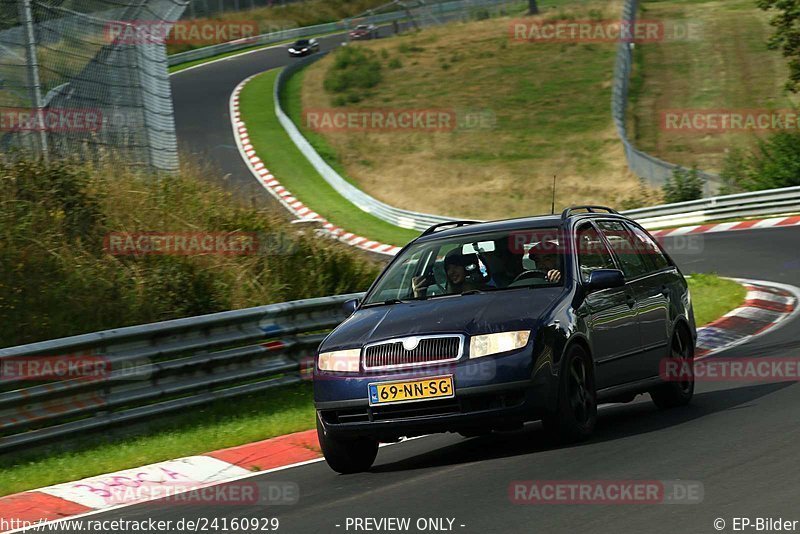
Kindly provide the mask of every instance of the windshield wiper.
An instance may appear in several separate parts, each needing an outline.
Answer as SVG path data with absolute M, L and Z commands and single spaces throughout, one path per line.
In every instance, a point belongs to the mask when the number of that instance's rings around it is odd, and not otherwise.
M 470 289 L 472 290 L 465 291 L 459 294 L 462 295 L 469 295 L 482 294 L 490 290 L 487 289 Z
M 361 307 L 366 308 L 376 306 L 390 305 L 399 304 L 404 304 L 408 302 L 408 301 L 395 298 L 391 298 L 380 302 L 376 302 L 368 303 Z

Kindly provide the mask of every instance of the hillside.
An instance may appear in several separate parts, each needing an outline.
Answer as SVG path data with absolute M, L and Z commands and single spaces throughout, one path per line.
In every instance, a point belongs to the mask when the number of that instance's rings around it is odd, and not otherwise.
M 739 110 L 784 109 L 792 107 L 792 100 L 783 89 L 788 73 L 785 61 L 780 52 L 767 50 L 766 43 L 772 32 L 768 14 L 757 8 L 754 0 L 672 0 L 644 2 L 640 16 L 647 19 L 666 20 L 691 25 L 697 38 L 683 41 L 671 41 L 638 45 L 635 50 L 636 64 L 629 116 L 631 120 L 630 131 L 638 147 L 668 161 L 687 166 L 696 165 L 702 169 L 714 172 L 721 170 L 727 152 L 734 147 L 745 148 L 754 146 L 762 132 L 733 131 L 699 132 L 665 130 L 661 124 L 662 111 L 667 110 Z
M 589 202 L 616 204 L 639 193 L 639 180 L 627 171 L 622 147 L 617 138 L 609 112 L 615 49 L 614 43 L 550 43 L 518 41 L 510 38 L 509 26 L 513 18 L 504 17 L 436 27 L 390 39 L 350 45 L 372 51 L 380 64 L 381 82 L 357 95 L 358 102 L 339 107 L 342 99 L 324 89 L 326 74 L 337 58 L 328 57 L 307 69 L 290 84 L 290 90 L 303 92 L 288 99 L 294 119 L 301 122 L 308 110 L 433 110 L 447 112 L 460 121 L 467 117 L 479 126 L 433 131 L 338 131 L 306 132 L 326 156 L 358 186 L 380 199 L 403 208 L 463 217 L 494 218 L 550 211 L 552 179 L 557 174 L 557 206 Z M 570 18 L 616 20 L 620 13 L 620 2 L 572 2 L 573 7 L 550 8 L 541 18 L 551 20 Z

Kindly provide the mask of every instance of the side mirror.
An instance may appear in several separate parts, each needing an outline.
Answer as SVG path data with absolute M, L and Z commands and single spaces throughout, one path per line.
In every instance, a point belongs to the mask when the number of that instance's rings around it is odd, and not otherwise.
M 347 316 L 352 315 L 358 307 L 360 303 L 360 299 L 352 299 L 345 301 L 342 305 L 342 309 Z
M 588 291 L 600 290 L 625 286 L 625 275 L 620 270 L 614 269 L 596 269 L 590 273 L 586 286 Z

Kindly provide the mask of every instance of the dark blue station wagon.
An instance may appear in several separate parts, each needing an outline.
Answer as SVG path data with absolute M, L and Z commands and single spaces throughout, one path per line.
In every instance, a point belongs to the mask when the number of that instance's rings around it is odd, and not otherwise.
M 609 208 L 594 206 L 568 208 L 561 214 L 479 223 L 464 221 L 435 225 L 401 250 L 360 301 L 345 303 L 351 315 L 321 343 L 314 371 L 314 391 L 319 438 L 327 462 L 334 471 L 349 473 L 368 470 L 375 460 L 379 442 L 438 432 L 457 432 L 469 436 L 518 427 L 528 421 L 542 420 L 546 429 L 564 441 L 586 439 L 595 427 L 598 403 L 631 401 L 639 393 L 649 393 L 658 407 L 665 408 L 688 404 L 695 387 L 691 371 L 671 380 L 663 371 L 666 362 L 690 370 L 697 336 L 689 291 L 682 273 L 657 241 L 638 224 Z

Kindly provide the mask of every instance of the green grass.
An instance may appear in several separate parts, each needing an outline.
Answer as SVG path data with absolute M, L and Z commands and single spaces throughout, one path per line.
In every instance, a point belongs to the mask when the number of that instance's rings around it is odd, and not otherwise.
M 705 325 L 709 323 L 741 305 L 747 292 L 741 284 L 710 274 L 693 274 L 688 280 L 693 302 L 696 323 L 698 327 Z
M 22 457 L 0 470 L 0 496 L 167 460 L 192 455 L 199 454 L 313 428 L 315 424 L 312 391 L 309 383 L 303 383 L 233 400 L 220 401 L 203 408 L 192 409 L 188 412 L 161 418 L 149 424 L 145 434 L 135 437 L 106 438 L 107 432 L 99 436 L 87 437 L 70 452 L 59 452 L 43 458 Z
M 316 171 L 292 142 L 279 123 L 274 111 L 273 87 L 278 70 L 272 70 L 255 78 L 246 85 L 240 96 L 240 109 L 242 118 L 247 125 L 251 141 L 261 159 L 279 181 L 302 202 L 334 224 L 349 231 L 380 242 L 402 246 L 419 235 L 416 231 L 396 227 L 354 207 L 350 202 L 334 190 Z

